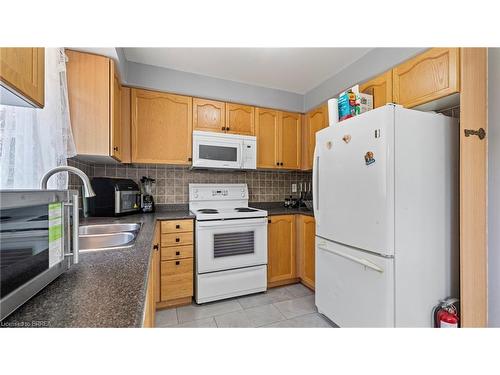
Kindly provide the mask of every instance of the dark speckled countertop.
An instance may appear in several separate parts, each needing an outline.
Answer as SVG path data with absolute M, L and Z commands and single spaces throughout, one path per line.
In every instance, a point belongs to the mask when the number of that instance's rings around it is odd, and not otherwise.
M 79 220 L 81 224 L 142 222 L 142 226 L 133 248 L 81 253 L 79 264 L 73 266 L 3 321 L 0 326 L 7 327 L 39 326 L 52 327 L 141 327 L 143 320 L 147 281 L 155 224 L 157 220 L 165 220 L 194 218 L 185 205 L 158 206 L 156 213 L 131 215 L 117 218 L 88 218 Z M 267 210 L 269 215 L 298 214 L 313 215 L 312 211 L 305 208 L 295 209 L 285 208 L 281 202 L 251 202 L 249 206 Z
M 269 216 L 277 215 L 294 214 L 301 214 L 305 215 L 314 216 L 313 211 L 306 208 L 307 207 L 295 208 L 286 208 L 282 202 L 249 202 L 249 206 L 256 208 L 267 210 Z
M 35 324 L 48 327 L 141 327 L 143 320 L 147 278 L 156 221 L 161 220 L 194 218 L 185 205 L 173 205 L 169 207 L 159 207 L 156 213 L 131 215 L 118 218 L 93 218 L 81 219 L 81 224 L 129 222 L 142 222 L 142 227 L 133 247 L 128 249 L 80 253 L 80 263 L 73 266 L 3 321 L 0 325 L 6 327 L 32 326 Z

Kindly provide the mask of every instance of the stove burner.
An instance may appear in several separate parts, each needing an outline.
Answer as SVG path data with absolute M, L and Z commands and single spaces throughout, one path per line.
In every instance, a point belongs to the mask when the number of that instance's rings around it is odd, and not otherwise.
M 241 212 L 253 212 L 258 211 L 258 210 L 251 208 L 247 207 L 243 207 L 241 208 L 235 208 L 236 211 Z
M 199 209 L 198 212 L 205 214 L 217 214 L 218 212 L 218 210 L 216 209 Z

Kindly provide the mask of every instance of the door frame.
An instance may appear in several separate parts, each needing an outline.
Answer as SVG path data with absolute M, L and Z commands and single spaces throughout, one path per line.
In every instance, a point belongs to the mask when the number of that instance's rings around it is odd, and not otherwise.
M 488 54 L 487 48 L 461 48 L 460 53 L 461 76 L 460 101 L 460 287 L 461 327 L 486 327 L 488 322 L 487 257 L 488 247 L 487 224 L 488 203 L 487 199 L 488 169 Z M 482 127 L 486 133 L 486 137 L 482 140 L 476 135 L 465 136 L 465 129 L 477 130 Z

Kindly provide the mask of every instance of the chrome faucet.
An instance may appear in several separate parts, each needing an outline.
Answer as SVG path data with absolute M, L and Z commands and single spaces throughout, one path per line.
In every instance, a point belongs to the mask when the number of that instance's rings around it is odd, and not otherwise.
M 56 173 L 65 171 L 73 173 L 80 177 L 83 183 L 84 191 L 84 195 L 86 198 L 93 197 L 96 195 L 91 186 L 90 181 L 88 177 L 84 172 L 77 168 L 70 166 L 59 166 L 51 169 L 47 172 L 45 174 L 42 178 L 40 184 L 40 188 L 46 190 L 48 181 L 51 176 Z

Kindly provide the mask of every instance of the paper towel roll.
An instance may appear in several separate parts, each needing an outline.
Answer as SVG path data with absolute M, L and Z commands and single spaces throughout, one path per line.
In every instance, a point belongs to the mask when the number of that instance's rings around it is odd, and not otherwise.
M 338 99 L 334 98 L 328 100 L 328 110 L 329 126 L 335 125 L 339 122 L 338 109 Z

